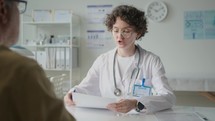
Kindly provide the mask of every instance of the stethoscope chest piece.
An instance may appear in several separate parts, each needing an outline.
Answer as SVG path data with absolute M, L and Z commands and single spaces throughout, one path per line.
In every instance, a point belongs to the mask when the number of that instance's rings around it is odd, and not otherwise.
M 116 96 L 120 96 L 121 94 L 121 90 L 117 88 L 114 90 L 114 95 Z

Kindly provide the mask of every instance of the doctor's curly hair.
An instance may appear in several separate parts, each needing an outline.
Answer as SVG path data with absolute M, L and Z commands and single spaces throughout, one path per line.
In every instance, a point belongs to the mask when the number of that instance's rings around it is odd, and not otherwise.
M 104 22 L 104 23 L 106 26 L 108 31 L 112 31 L 113 25 L 115 24 L 117 16 L 118 17 L 119 17 L 128 24 L 134 27 L 135 30 L 134 31 L 140 34 L 140 37 L 136 39 L 139 39 L 145 35 L 148 31 L 147 30 L 147 20 L 144 11 L 139 10 L 136 8 L 132 6 L 126 5 L 120 5 L 113 9 L 113 11 L 109 14 L 107 14 L 106 18 Z

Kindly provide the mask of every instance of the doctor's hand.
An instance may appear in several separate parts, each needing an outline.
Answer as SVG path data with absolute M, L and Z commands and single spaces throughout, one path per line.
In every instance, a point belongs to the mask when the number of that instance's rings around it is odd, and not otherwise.
M 107 108 L 112 111 L 117 112 L 126 113 L 132 110 L 133 109 L 137 108 L 136 107 L 137 100 L 133 99 L 121 99 L 121 100 L 115 103 L 111 103 L 107 105 Z
M 75 105 L 75 104 L 72 99 L 72 93 L 70 93 L 68 92 L 64 97 L 64 103 L 69 106 L 71 105 Z

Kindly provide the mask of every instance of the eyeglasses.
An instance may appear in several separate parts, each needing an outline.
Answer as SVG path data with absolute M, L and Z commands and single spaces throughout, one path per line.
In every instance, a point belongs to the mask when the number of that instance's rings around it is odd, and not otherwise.
M 128 29 L 126 29 L 119 31 L 119 29 L 113 29 L 112 32 L 113 36 L 117 36 L 120 32 L 120 34 L 122 37 L 128 39 L 126 38 L 130 38 L 133 33 L 133 31 Z
M 22 14 L 26 11 L 27 5 L 27 1 L 23 0 L 7 0 L 10 1 L 14 1 L 18 3 L 18 5 L 19 13 Z
M 20 14 L 22 14 L 26 11 L 27 5 L 27 1 L 21 0 L 17 0 L 17 2 L 19 2 L 18 7 Z M 16 1 L 16 0 L 15 0 L 15 1 Z

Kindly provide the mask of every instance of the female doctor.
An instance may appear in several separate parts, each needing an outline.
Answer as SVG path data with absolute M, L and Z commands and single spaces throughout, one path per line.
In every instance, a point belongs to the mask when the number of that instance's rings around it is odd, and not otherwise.
M 173 92 L 168 83 L 163 65 L 159 57 L 135 44 L 135 41 L 139 39 L 144 36 L 147 31 L 147 23 L 145 13 L 132 6 L 124 5 L 120 5 L 115 8 L 112 13 L 108 14 L 106 19 L 105 24 L 110 32 L 111 31 L 117 47 L 99 56 L 95 61 L 85 77 L 80 84 L 71 89 L 64 98 L 65 103 L 68 105 L 75 104 L 72 100 L 72 95 L 73 91 L 81 93 L 105 97 L 116 98 L 120 97 L 121 99 L 119 101 L 107 105 L 107 109 L 117 112 L 126 113 L 134 109 L 139 112 L 154 112 L 170 108 L 174 105 L 175 101 L 175 96 Z

